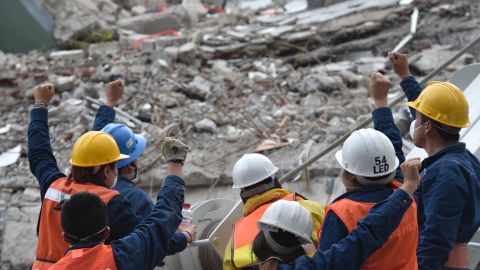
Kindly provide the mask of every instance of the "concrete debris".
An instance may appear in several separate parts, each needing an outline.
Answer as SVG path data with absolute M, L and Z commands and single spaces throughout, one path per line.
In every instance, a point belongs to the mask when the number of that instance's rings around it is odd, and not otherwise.
M 70 50 L 66 51 L 57 51 L 50 53 L 49 57 L 53 60 L 64 60 L 62 61 L 69 60 L 76 60 L 78 61 L 83 59 L 84 58 L 84 54 L 83 50 Z
M 20 156 L 21 150 L 21 145 L 19 144 L 13 148 L 1 154 L 0 155 L 0 167 L 5 167 L 16 163 Z
M 176 136 L 193 147 L 184 170 L 188 190 L 186 200 L 195 202 L 220 195 L 238 197 L 230 188 L 233 164 L 245 153 L 253 152 L 259 147 L 285 173 L 298 165 L 302 156 L 315 154 L 347 132 L 361 120 L 369 117 L 373 108 L 368 98 L 368 84 L 371 71 L 383 71 L 396 86 L 400 82 L 383 54 L 394 47 L 408 31 L 413 4 L 399 6 L 397 0 L 379 1 L 370 0 L 322 1 L 320 9 L 303 10 L 307 1 L 239 1 L 238 5 L 229 1 L 223 14 L 220 6 L 210 9 L 206 15 L 197 2 L 173 0 L 74 0 L 70 1 L 42 0 L 57 21 L 56 40 L 78 40 L 71 45 L 63 44 L 60 48 L 83 48 L 79 50 L 34 51 L 24 54 L 0 53 L 0 142 L 0 233 L 0 262 L 2 270 L 27 269 L 34 259 L 37 220 L 39 208 L 38 184 L 28 168 L 26 134 L 34 86 L 50 81 L 56 84 L 57 92 L 49 108 L 49 119 L 51 144 L 61 170 L 68 173 L 72 145 L 79 136 L 91 128 L 97 108 L 105 101 L 104 84 L 119 78 L 125 80 L 126 90 L 116 110 L 116 122 L 126 124 L 137 133 L 144 134 L 149 142 L 146 154 L 140 160 L 139 186 L 154 197 L 166 172 L 166 164 L 156 147 L 163 136 Z M 425 75 L 479 33 L 480 8 L 467 0 L 414 1 L 417 7 L 429 15 L 422 18 L 414 41 L 403 47 L 409 55 L 412 73 L 417 76 Z M 327 179 L 335 179 L 341 171 L 332 153 L 308 168 L 311 188 L 305 189 L 303 179 L 285 186 L 324 203 L 328 198 L 314 191 L 324 189 Z M 437 76 L 435 80 L 447 80 L 455 69 L 480 57 L 478 48 Z M 402 106 L 393 108 L 396 121 L 405 137 L 411 120 Z M 92 41 L 91 33 L 101 30 L 112 32 L 114 37 Z M 239 7 L 247 3 L 265 8 L 245 10 Z M 453 5 L 456 9 L 435 10 L 443 4 Z M 392 88 L 392 97 L 400 92 L 400 88 Z M 291 7 L 283 11 L 281 5 Z
M 196 122 L 194 126 L 197 131 L 200 132 L 204 132 L 215 133 L 217 127 L 215 123 L 211 120 L 206 118 L 200 121 Z

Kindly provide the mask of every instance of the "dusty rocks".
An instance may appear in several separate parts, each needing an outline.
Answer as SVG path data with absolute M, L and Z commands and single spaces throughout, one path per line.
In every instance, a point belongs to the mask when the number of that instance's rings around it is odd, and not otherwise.
M 163 136 L 177 136 L 192 147 L 185 168 L 185 179 L 188 186 L 187 200 L 201 200 L 215 196 L 238 196 L 230 190 L 232 164 L 245 153 L 253 152 L 266 138 L 280 143 L 291 138 L 292 144 L 263 152 L 280 168 L 279 176 L 284 174 L 338 138 L 370 114 L 373 108 L 368 99 L 368 77 L 372 71 L 383 70 L 397 86 L 399 79 L 388 66 L 382 52 L 392 49 L 408 30 L 408 17 L 413 5 L 397 6 L 396 2 L 380 8 L 373 6 L 350 13 L 354 6 L 338 20 L 333 15 L 332 9 L 266 16 L 246 12 L 244 16 L 225 14 L 198 15 L 196 24 L 190 25 L 181 18 L 175 31 L 163 36 L 152 36 L 145 33 L 162 29 L 141 30 L 150 19 L 190 16 L 184 8 L 182 16 L 160 13 L 138 15 L 146 20 L 135 25 L 124 12 L 139 4 L 148 9 L 153 7 L 135 0 L 119 0 L 100 7 L 97 2 L 74 3 L 80 13 L 88 11 L 95 14 L 86 15 L 85 22 L 76 22 L 73 15 L 58 32 L 63 39 L 72 30 L 106 25 L 117 30 L 118 41 L 93 44 L 83 50 L 36 52 L 20 55 L 0 53 L 0 129 L 10 123 L 9 130 L 0 134 L 0 153 L 22 144 L 21 156 L 15 164 L 0 169 L 0 238 L 2 270 L 24 269 L 34 256 L 35 227 L 39 203 L 38 184 L 29 171 L 26 155 L 26 135 L 33 88 L 40 83 L 55 81 L 58 91 L 49 109 L 51 143 L 61 171 L 68 172 L 71 146 L 75 140 L 92 126 L 95 111 L 104 99 L 104 84 L 119 77 L 125 80 L 127 88 L 118 109 L 116 121 L 127 125 L 148 138 L 149 146 L 140 164 L 139 185 L 153 196 L 161 185 L 166 168 L 157 146 Z M 437 41 L 435 24 L 446 16 L 433 13 L 428 16 L 429 24 L 422 25 L 417 34 L 419 40 L 432 40 L 432 47 L 420 44 L 404 47 L 411 57 L 412 72 L 416 75 L 423 75 L 463 45 L 455 40 L 468 41 L 479 32 L 464 23 L 466 16 L 450 15 L 449 29 L 454 32 L 456 38 Z M 332 198 L 319 191 L 334 183 L 340 169 L 331 153 L 308 168 L 308 176 L 303 175 L 285 185 L 323 203 Z M 399 108 L 394 108 L 396 120 L 404 133 L 410 120 Z M 117 18 L 126 18 L 133 30 L 117 29 Z M 472 59 L 478 60 L 478 50 L 472 50 L 472 55 L 457 62 L 463 65 Z M 421 1 L 420 8 L 428 11 L 434 5 Z M 450 69 L 434 79 L 446 79 L 451 73 Z M 459 8 L 470 5 L 469 1 L 455 1 Z M 311 14 L 318 14 L 313 24 L 299 22 L 313 19 Z M 283 128 L 279 127 L 287 115 L 290 120 Z M 478 10 L 472 9 L 471 13 L 480 18 Z M 399 92 L 398 88 L 392 90 L 393 96 Z M 371 6 L 374 1 L 363 1 Z M 49 5 L 64 6 L 53 2 Z

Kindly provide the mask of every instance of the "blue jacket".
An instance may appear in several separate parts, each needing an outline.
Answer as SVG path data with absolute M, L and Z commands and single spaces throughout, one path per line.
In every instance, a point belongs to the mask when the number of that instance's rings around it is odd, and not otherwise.
M 48 126 L 48 111 L 43 108 L 36 108 L 31 110 L 31 117 L 28 129 L 28 158 L 31 171 L 39 182 L 41 199 L 43 199 L 47 190 L 51 183 L 66 176 L 59 169 L 51 147 Z M 108 241 L 118 239 L 125 236 L 133 230 L 135 226 L 139 224 L 141 219 L 135 215 L 131 208 L 130 202 L 119 195 L 112 198 L 107 205 L 109 225 L 111 232 Z
M 405 159 L 402 149 L 402 140 L 400 132 L 394 122 L 391 108 L 379 108 L 373 111 L 372 115 L 375 129 L 383 133 L 391 140 L 401 165 Z M 331 246 L 347 236 L 349 233 L 345 225 L 333 211 L 329 211 L 325 217 L 323 225 L 319 250 L 328 250 Z M 335 199 L 334 202 L 343 199 L 347 198 L 354 201 L 372 203 L 377 203 L 386 199 L 392 193 L 392 189 L 387 186 L 382 187 L 363 187 L 351 190 Z M 395 179 L 403 182 L 403 177 L 399 166 L 396 171 Z
M 448 258 L 451 248 L 457 243 L 465 243 L 469 242 L 480 225 L 480 164 L 478 159 L 468 151 L 463 143 L 458 144 L 448 147 L 426 158 L 422 163 L 422 182 L 415 196 L 418 205 L 419 243 L 417 250 L 419 269 L 440 269 Z M 400 83 L 409 101 L 415 100 L 421 92 L 421 86 L 411 75 Z M 411 114 L 415 115 L 414 109 Z
M 164 240 L 172 237 L 182 218 L 181 211 L 184 198 L 184 192 L 185 188 L 183 180 L 179 177 L 175 176 L 166 176 L 163 187 L 158 193 L 157 202 L 153 210 L 148 217 L 143 220 L 129 235 L 118 240 L 112 241 L 111 244 L 115 262 L 119 270 L 141 269 L 153 269 L 159 260 L 163 260 L 170 248 L 169 242 Z M 70 247 L 68 250 L 92 247 L 98 244 L 94 242 L 83 242 Z
M 305 256 L 297 258 L 295 262 L 295 268 L 291 264 L 290 269 L 313 269 L 332 270 L 343 269 L 341 270 L 359 269 L 369 256 L 382 246 L 387 240 L 390 235 L 398 226 L 406 210 L 410 207 L 412 200 L 408 194 L 400 188 L 392 194 L 388 199 L 378 203 L 370 210 L 369 214 L 366 218 L 359 222 L 358 227 L 354 230 L 346 237 L 326 250 L 318 250 L 312 259 Z M 282 265 L 282 269 L 288 269 L 288 265 Z
M 153 209 L 154 205 L 150 197 L 141 189 L 136 186 L 131 180 L 119 175 L 117 182 L 113 188 L 113 189 L 118 191 L 124 198 L 130 202 L 132 211 L 143 219 L 149 216 Z M 96 115 L 92 130 L 100 130 L 108 124 L 114 122 L 115 116 L 115 110 L 105 105 L 100 106 Z M 182 233 L 175 233 L 170 243 L 168 255 L 172 255 L 183 250 L 187 247 L 187 237 Z

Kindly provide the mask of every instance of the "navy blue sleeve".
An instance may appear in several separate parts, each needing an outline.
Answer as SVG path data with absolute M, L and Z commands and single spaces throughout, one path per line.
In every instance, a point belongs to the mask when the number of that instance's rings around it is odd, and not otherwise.
M 422 195 L 425 221 L 422 229 L 419 234 L 419 244 L 417 250 L 418 265 L 420 269 L 440 269 L 447 260 L 451 249 L 456 242 L 457 233 L 468 194 L 462 175 L 455 175 L 455 169 L 451 167 L 444 170 L 438 174 L 430 175 L 426 174 L 422 179 Z
M 56 180 L 66 176 L 59 169 L 51 147 L 49 135 L 48 122 L 48 113 L 47 109 L 41 108 L 36 108 L 31 110 L 30 121 L 27 134 L 28 138 L 28 158 L 30 170 L 37 180 L 40 187 L 40 192 L 42 200 L 50 184 Z
M 322 231 L 320 239 L 320 243 L 319 250 L 322 251 L 328 250 L 333 244 L 337 243 L 349 235 L 348 231 L 345 225 L 336 214 L 332 211 L 328 211 L 325 217 L 324 221 L 322 225 Z
M 114 109 L 110 107 L 105 105 L 101 105 L 98 110 L 96 115 L 92 129 L 94 131 L 98 131 L 100 130 L 108 124 L 114 122 L 115 117 L 115 113 Z
M 107 205 L 108 209 L 109 226 L 111 230 L 109 238 L 107 240 L 107 245 L 110 241 L 119 239 L 126 236 L 133 231 L 136 226 L 140 223 L 142 219 L 133 212 L 129 201 L 123 197 L 123 196 L 119 195 L 112 198 Z
M 399 159 L 399 165 L 403 163 L 405 161 L 405 157 L 402 148 L 403 144 L 401 135 L 399 130 L 394 121 L 393 115 L 391 109 L 387 107 L 384 107 L 375 109 L 372 113 L 372 116 L 374 124 L 374 129 L 378 130 L 387 136 L 393 144 L 397 158 Z M 396 169 L 395 179 L 401 181 L 403 180 L 403 175 L 399 166 Z
M 400 85 L 406 96 L 408 100 L 409 101 L 413 101 L 417 99 L 420 94 L 422 90 L 422 87 L 415 78 L 414 76 L 410 76 L 400 81 Z M 414 120 L 416 117 L 416 112 L 413 108 L 409 107 L 411 113 Z
M 150 216 L 141 222 L 130 235 L 112 243 L 115 260 L 119 270 L 130 269 L 153 269 L 158 261 L 161 261 L 167 254 L 169 249 L 169 245 L 174 234 L 182 219 L 181 211 L 184 198 L 185 185 L 182 179 L 176 176 L 167 176 L 165 180 L 162 188 L 159 192 L 157 202 L 153 211 Z
M 187 247 L 187 238 L 184 233 L 178 232 L 177 231 L 171 239 L 170 244 L 170 246 L 167 255 L 172 255 L 182 251 Z
M 346 238 L 335 244 L 328 251 L 317 251 L 312 259 L 305 256 L 297 258 L 295 262 L 297 269 L 313 269 L 332 270 L 337 269 L 348 270 L 359 269 L 372 253 L 384 245 L 390 235 L 399 225 L 405 213 L 413 201 L 408 194 L 402 189 L 398 189 L 386 200 L 375 205 L 370 211 L 368 216 L 360 221 L 357 228 L 350 233 Z

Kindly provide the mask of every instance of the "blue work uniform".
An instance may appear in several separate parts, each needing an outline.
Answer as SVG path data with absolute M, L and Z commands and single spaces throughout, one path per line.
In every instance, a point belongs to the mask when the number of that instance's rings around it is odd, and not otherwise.
M 138 188 L 134 182 L 127 178 L 121 175 L 118 175 L 117 182 L 113 188 L 113 189 L 119 192 L 124 198 L 130 202 L 132 211 L 143 219 L 149 216 L 154 207 L 153 201 L 151 199 L 142 189 Z M 113 123 L 116 115 L 115 110 L 108 106 L 102 104 L 98 110 L 94 122 L 92 130 L 96 131 L 100 130 L 108 124 Z M 176 232 L 172 238 L 170 243 L 168 256 L 183 251 L 187 246 L 187 239 L 184 233 Z
M 28 158 L 31 172 L 35 175 L 40 187 L 40 193 L 42 201 L 49 186 L 55 181 L 66 177 L 59 169 L 51 147 L 48 126 L 48 111 L 43 108 L 36 108 L 31 110 L 31 117 L 28 129 Z M 109 226 L 111 230 L 110 236 L 107 241 L 118 239 L 125 236 L 133 230 L 135 226 L 139 224 L 141 220 L 132 210 L 129 202 L 124 197 L 117 195 L 112 198 L 107 205 Z
M 464 143 L 459 143 L 452 146 L 445 148 L 423 160 L 421 172 L 422 180 L 420 187 L 414 195 L 418 206 L 419 238 L 419 244 L 417 250 L 419 269 L 441 269 L 446 261 L 453 246 L 460 243 L 468 243 L 480 226 L 480 162 L 466 147 Z M 413 76 L 404 79 L 400 84 L 409 101 L 414 101 L 420 94 L 423 89 Z M 412 114 L 415 118 L 415 110 L 410 108 Z

